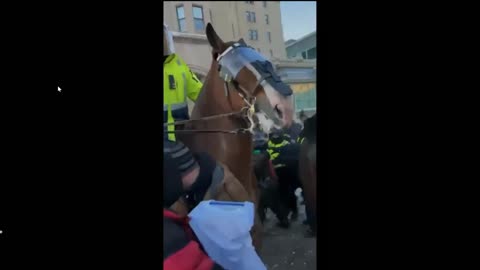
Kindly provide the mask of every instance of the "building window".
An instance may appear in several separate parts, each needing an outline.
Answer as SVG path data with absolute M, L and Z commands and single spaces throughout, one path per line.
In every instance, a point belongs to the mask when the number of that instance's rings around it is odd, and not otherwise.
M 250 40 L 258 40 L 258 34 L 257 30 L 249 30 L 249 34 Z
M 295 109 L 297 112 L 306 109 L 308 110 L 317 108 L 316 107 L 316 88 L 314 88 L 303 92 L 294 94 L 295 105 Z
M 270 44 L 271 42 L 271 32 L 267 32 L 267 39 L 269 42 Z
M 263 7 L 266 8 L 267 6 L 267 1 L 262 1 L 263 3 Z
M 245 1 L 245 3 L 250 4 L 252 4 L 253 6 L 254 2 L 255 1 Z
M 308 50 L 307 51 L 307 59 L 316 59 L 316 47 L 315 47 L 313 48 L 312 48 Z
M 255 14 L 256 16 L 255 12 L 246 11 L 246 16 L 247 22 L 254 22 L 255 24 L 256 20 L 256 18 Z
M 210 21 L 213 25 L 213 18 L 211 9 L 209 9 Z
M 185 16 L 184 9 L 183 5 L 181 5 L 176 7 L 176 11 L 178 24 L 178 28 L 180 32 L 184 32 L 186 31 L 185 26 Z
M 270 48 L 270 56 L 273 57 L 273 52 Z
M 205 25 L 204 27 L 204 23 L 203 8 L 200 6 L 193 6 L 193 15 L 195 31 L 201 32 L 204 31 Z
M 269 17 L 266 13 L 265 18 L 265 19 L 267 26 L 269 23 Z
M 316 47 L 312 48 L 306 51 L 301 52 L 302 58 L 305 59 L 316 59 Z

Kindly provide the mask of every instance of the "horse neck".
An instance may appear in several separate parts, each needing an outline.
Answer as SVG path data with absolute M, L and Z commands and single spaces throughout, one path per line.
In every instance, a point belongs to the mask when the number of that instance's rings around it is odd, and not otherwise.
M 198 118 L 237 112 L 241 110 L 241 106 L 238 106 L 239 102 L 243 104 L 235 89 L 231 86 L 227 87 L 224 82 L 220 77 L 218 73 L 218 63 L 213 60 L 210 69 L 210 70 L 206 77 L 205 82 L 193 109 L 192 114 L 192 118 Z M 222 117 L 208 122 L 213 123 L 220 128 L 228 128 L 233 129 L 245 127 L 246 123 L 237 118 L 229 117 Z M 225 89 L 227 89 L 227 96 L 225 93 Z
M 245 168 L 251 167 L 252 151 L 252 136 L 248 134 L 203 133 L 194 134 L 196 140 L 191 147 L 195 150 L 204 151 L 210 154 L 215 158 L 229 167 L 233 174 L 245 185 L 250 185 L 251 172 Z M 218 75 L 218 66 L 214 60 L 211 66 L 209 73 L 207 74 L 203 88 L 195 104 L 192 114 L 192 119 L 197 119 L 208 116 L 212 116 L 227 113 L 234 112 L 236 108 L 232 108 L 229 99 L 230 97 L 234 103 L 233 96 L 229 97 L 225 96 L 224 87 L 224 83 Z M 208 120 L 202 123 L 198 123 L 195 128 L 202 129 L 210 129 L 233 130 L 245 127 L 243 121 L 229 117 L 222 117 L 214 120 Z M 230 88 L 229 95 L 234 95 L 236 90 Z
M 202 89 L 195 106 L 194 110 L 198 109 L 197 113 L 203 117 L 216 115 L 233 112 L 235 111 L 231 104 L 235 97 L 230 96 L 236 91 L 230 87 L 228 91 L 228 95 L 225 95 L 225 91 L 226 87 L 225 83 L 220 77 L 218 73 L 218 64 L 216 61 L 212 61 L 211 67 L 209 72 L 206 77 L 205 82 Z

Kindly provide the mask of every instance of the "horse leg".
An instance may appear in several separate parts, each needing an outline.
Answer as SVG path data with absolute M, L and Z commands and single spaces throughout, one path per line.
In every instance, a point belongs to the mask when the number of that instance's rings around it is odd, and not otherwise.
M 250 234 L 252 238 L 252 244 L 259 255 L 262 248 L 262 244 L 263 226 L 262 224 L 265 217 L 261 218 L 261 213 L 264 209 L 260 208 L 259 202 L 260 201 L 256 199 L 256 195 L 252 196 L 253 200 L 249 200 L 254 203 L 255 212 L 254 219 L 254 223 L 250 231 Z
M 262 248 L 263 227 L 259 213 L 259 211 L 263 211 L 259 204 L 261 196 L 261 191 L 257 192 L 257 181 L 256 177 L 253 173 L 251 177 L 251 180 L 252 178 L 250 189 L 250 197 L 253 199 L 251 200 L 254 204 L 255 210 L 254 223 L 251 230 L 252 242 L 253 246 L 254 246 L 257 253 L 259 255 Z
M 295 220 L 299 217 L 298 216 L 297 198 L 294 192 L 291 192 L 290 195 L 289 206 L 290 204 L 290 209 L 292 212 L 291 220 Z
M 299 187 L 298 181 L 298 177 L 296 177 L 296 172 L 295 168 L 292 168 L 289 172 L 289 178 L 291 179 L 290 184 L 290 190 L 289 194 L 290 198 L 289 205 L 292 212 L 291 220 L 297 220 L 298 216 L 297 198 L 295 194 L 295 190 Z
M 279 220 L 279 226 L 284 228 L 288 228 L 290 226 L 288 217 L 292 208 L 290 187 L 291 187 L 290 181 L 291 181 L 288 169 L 289 168 L 283 167 L 277 168 L 276 172 L 279 180 L 278 191 L 277 209 L 276 213 Z
M 261 223 L 263 224 L 265 220 L 265 212 L 263 209 L 265 208 L 265 204 L 264 191 L 261 187 L 259 187 L 258 204 L 258 210 Z
M 262 248 L 262 247 L 263 225 L 261 224 L 259 215 L 258 211 L 255 211 L 254 224 L 251 231 L 252 241 L 253 246 L 254 246 L 257 253 L 258 254 L 260 255 L 260 252 Z
M 282 199 L 281 195 L 283 195 L 278 187 L 277 189 L 271 190 L 270 191 L 271 198 L 270 203 L 270 208 L 275 215 L 278 220 L 278 226 L 282 227 L 283 228 L 288 228 L 289 226 L 289 222 L 288 218 L 289 210 Z

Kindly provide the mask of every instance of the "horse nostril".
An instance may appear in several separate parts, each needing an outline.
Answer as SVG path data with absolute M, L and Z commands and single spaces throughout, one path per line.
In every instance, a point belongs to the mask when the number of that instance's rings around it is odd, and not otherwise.
M 278 108 L 278 104 L 274 106 L 276 107 L 274 108 L 280 118 L 283 118 L 283 114 L 281 110 Z

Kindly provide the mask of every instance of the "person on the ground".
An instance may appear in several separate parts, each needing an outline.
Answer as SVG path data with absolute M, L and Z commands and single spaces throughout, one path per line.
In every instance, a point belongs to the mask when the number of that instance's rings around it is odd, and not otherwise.
M 196 101 L 203 85 L 179 55 L 175 53 L 172 34 L 168 29 L 166 24 L 164 22 L 163 37 L 164 53 L 163 57 L 164 87 L 164 104 L 163 113 L 164 123 L 173 123 L 174 121 L 189 120 L 189 115 L 187 97 L 191 100 Z M 175 141 L 176 137 L 174 133 L 164 133 L 170 140 Z M 175 130 L 175 125 L 170 125 L 163 131 L 167 130 L 171 132 Z
M 215 193 L 229 201 L 249 201 L 248 193 L 227 167 L 213 159 L 210 155 L 203 153 L 192 153 L 183 143 L 176 141 L 164 140 L 164 173 L 163 178 L 164 232 L 164 269 L 185 270 L 197 270 L 224 269 L 210 259 L 204 251 L 201 244 L 195 236 L 188 224 L 188 216 L 181 216 L 171 207 L 183 197 L 191 210 L 204 199 L 213 198 Z M 187 257 L 189 262 L 184 262 Z
M 188 216 L 184 217 L 180 216 L 173 211 L 169 209 L 185 192 L 189 192 L 201 194 L 205 192 L 209 185 L 210 179 L 201 173 L 202 170 L 189 151 L 184 156 L 174 158 L 176 154 L 164 153 L 163 194 L 163 239 L 163 268 L 167 270 L 219 270 L 224 268 L 212 260 L 206 253 L 188 224 L 189 220 Z M 201 162 L 205 167 L 210 167 L 212 162 L 208 158 Z

